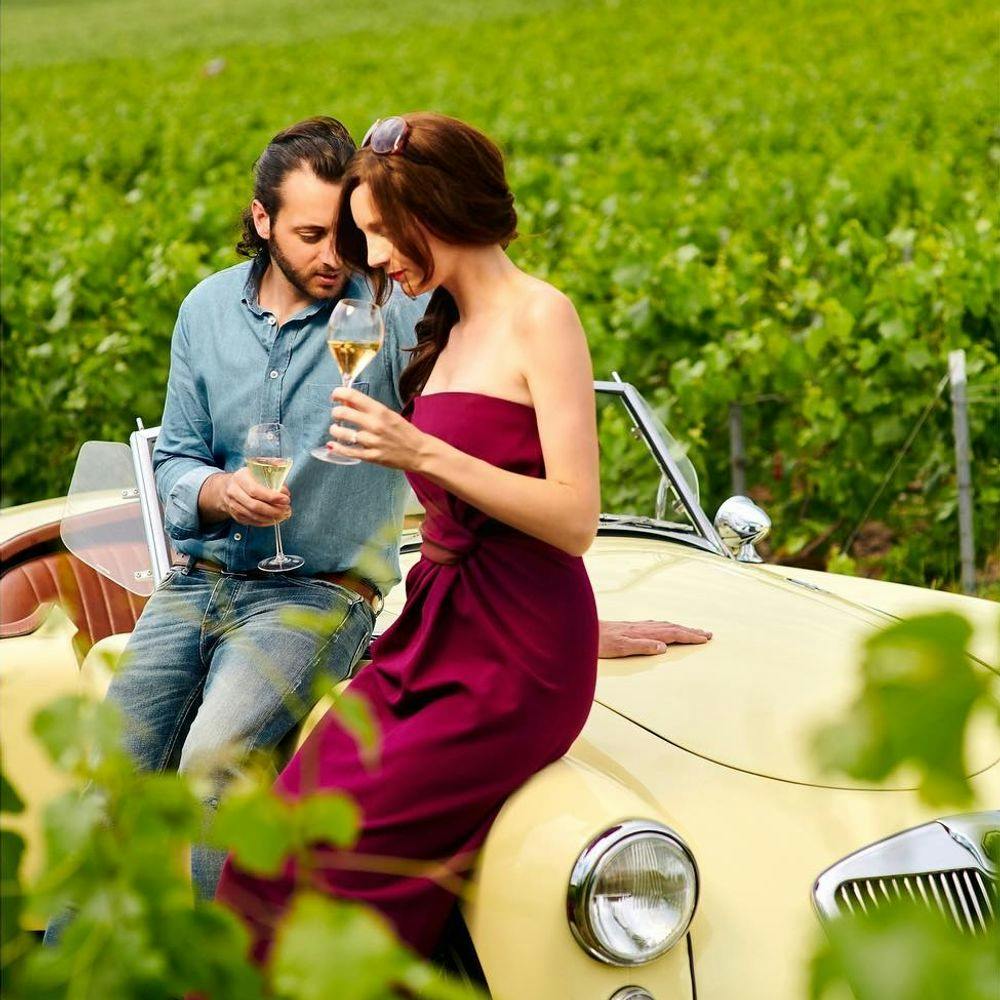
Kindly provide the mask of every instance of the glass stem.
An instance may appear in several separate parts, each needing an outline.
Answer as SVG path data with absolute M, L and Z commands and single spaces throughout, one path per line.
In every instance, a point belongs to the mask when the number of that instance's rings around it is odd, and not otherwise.
M 275 523 L 274 527 L 276 543 L 276 559 L 279 565 L 283 564 L 285 561 L 279 524 Z
M 349 389 L 351 388 L 353 379 L 342 374 L 342 387 Z M 339 420 L 335 423 L 340 427 L 348 427 L 347 423 L 343 420 Z

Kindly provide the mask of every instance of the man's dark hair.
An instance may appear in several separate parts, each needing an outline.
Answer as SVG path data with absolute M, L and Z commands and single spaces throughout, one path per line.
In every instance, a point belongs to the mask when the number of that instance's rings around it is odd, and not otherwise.
M 254 199 L 261 202 L 273 223 L 280 207 L 280 188 L 286 175 L 306 165 L 320 179 L 333 183 L 340 182 L 356 149 L 355 143 L 344 125 L 336 119 L 320 116 L 298 122 L 275 135 L 254 165 Z M 242 214 L 242 236 L 236 248 L 238 254 L 247 257 L 268 256 L 267 241 L 261 238 L 255 228 L 251 210 L 249 205 Z

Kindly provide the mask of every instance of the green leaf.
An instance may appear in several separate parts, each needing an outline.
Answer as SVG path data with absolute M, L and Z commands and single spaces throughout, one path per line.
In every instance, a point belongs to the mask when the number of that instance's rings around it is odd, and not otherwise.
M 701 250 L 697 245 L 691 244 L 685 244 L 677 249 L 675 254 L 678 264 L 683 267 L 701 255 Z
M 271 965 L 272 982 L 279 995 L 297 1000 L 327 1000 L 334 995 L 339 1000 L 384 1000 L 391 995 L 390 984 L 414 962 L 412 954 L 397 943 L 390 925 L 381 915 L 362 906 L 311 893 L 301 893 L 278 927 Z
M 925 343 L 917 342 L 908 346 L 904 352 L 903 357 L 904 362 L 911 368 L 917 371 L 921 371 L 927 367 L 932 363 L 933 358 Z
M 899 341 L 905 339 L 907 333 L 907 329 L 906 325 L 901 318 L 896 317 L 892 319 L 884 321 L 878 325 L 879 332 L 883 339 L 890 341 Z
M 356 740 L 361 758 L 370 770 L 378 766 L 380 747 L 380 734 L 377 720 L 367 701 L 359 695 L 352 695 L 348 688 L 339 694 L 333 702 L 331 708 L 345 728 Z
M 429 963 L 413 963 L 399 975 L 398 982 L 422 1000 L 488 1000 L 488 995 L 478 988 L 470 984 L 466 984 L 452 978 L 441 969 Z
M 150 1000 L 172 1000 L 166 984 L 167 972 L 163 953 L 153 945 L 152 929 L 144 922 L 145 908 L 142 900 L 128 889 L 111 883 L 99 889 L 82 905 L 63 934 L 57 947 L 38 947 L 28 956 L 24 971 L 24 984 L 28 997 L 109 997 Z
M 264 984 L 260 970 L 249 962 L 249 934 L 242 922 L 228 909 L 220 905 L 211 903 L 156 916 L 157 945 L 166 953 L 175 995 L 180 996 L 195 991 L 207 997 L 223 999 L 231 997 L 240 1000 L 257 1000 L 264 996 Z
M 984 852 L 996 868 L 1000 869 L 1000 830 L 991 830 L 983 837 L 983 848 Z
M 269 790 L 261 789 L 223 797 L 210 831 L 211 842 L 218 848 L 230 850 L 243 869 L 261 875 L 275 875 L 281 870 L 283 862 L 293 851 L 296 845 L 291 805 Z
M 44 817 L 44 829 L 49 866 L 57 866 L 64 858 L 95 850 L 92 840 L 97 832 L 107 821 L 107 802 L 103 789 L 91 788 L 82 793 L 72 790 L 51 801 L 46 807 Z
M 0 943 L 4 948 L 21 933 L 20 918 L 23 906 L 23 891 L 20 879 L 20 866 L 25 846 L 23 838 L 13 831 L 4 829 L 0 831 L 0 883 L 2 887 L 0 894 Z
M 827 936 L 813 960 L 809 995 L 812 1000 L 836 1000 L 851 995 L 857 1000 L 927 1000 L 933 996 L 958 1000 L 995 1000 L 1000 979 L 1000 952 L 993 934 L 962 934 L 935 912 L 908 902 L 892 903 L 864 915 L 846 916 L 826 926 Z
M 874 421 L 872 432 L 872 440 L 876 445 L 880 446 L 901 441 L 905 433 L 905 426 L 902 420 L 896 415 L 882 417 Z
M 300 838 L 303 843 L 323 842 L 346 848 L 355 845 L 360 827 L 361 815 L 359 807 L 349 796 L 338 792 L 319 792 L 296 802 L 295 810 Z
M 21 814 L 24 810 L 24 804 L 16 791 L 7 778 L 6 773 L 0 771 L 0 813 L 7 814 Z
M 880 360 L 881 354 L 876 344 L 867 340 L 863 340 L 860 344 L 856 363 L 859 371 L 864 372 L 870 371 Z
M 118 827 L 124 835 L 137 838 L 151 838 L 159 842 L 166 836 L 192 838 L 198 835 L 203 821 L 203 809 L 188 782 L 175 773 L 169 774 L 144 774 L 130 785 L 128 792 L 121 801 L 116 818 Z
M 854 325 L 854 317 L 840 302 L 834 299 L 827 299 L 822 303 L 821 310 L 824 317 L 824 323 L 830 339 L 838 343 L 844 343 L 848 341 Z
M 920 775 L 920 794 L 933 805 L 965 805 L 972 799 L 964 750 L 966 727 L 978 704 L 995 706 L 988 672 L 976 666 L 965 651 L 972 629 L 964 619 L 950 612 L 917 616 L 886 628 L 867 640 L 861 671 L 862 688 L 844 720 L 827 725 L 816 735 L 815 748 L 819 760 L 828 770 L 842 772 L 859 779 L 881 782 L 904 764 L 916 767 Z
M 106 701 L 98 702 L 76 695 L 69 695 L 58 699 L 44 707 L 34 718 L 32 729 L 59 769 L 91 774 L 106 758 L 121 755 L 120 744 L 121 722 L 120 712 L 114 704 Z
M 824 323 L 815 323 L 806 330 L 804 338 L 804 344 L 807 354 L 814 360 L 818 358 L 822 353 L 828 342 L 830 334 Z

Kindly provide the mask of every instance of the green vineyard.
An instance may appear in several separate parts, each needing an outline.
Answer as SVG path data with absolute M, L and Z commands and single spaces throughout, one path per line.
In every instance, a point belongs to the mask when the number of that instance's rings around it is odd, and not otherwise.
M 956 480 L 947 391 L 935 398 L 952 349 L 967 351 L 979 593 L 997 593 L 1000 498 L 1000 253 L 996 187 L 999 159 L 996 14 L 985 2 L 668 4 L 639 2 L 377 3 L 351 8 L 316 1 L 223 3 L 11 0 L 5 12 L 2 159 L 3 504 L 17 504 L 65 492 L 78 444 L 88 438 L 125 439 L 137 415 L 153 425 L 160 417 L 175 310 L 191 285 L 231 261 L 254 158 L 272 134 L 299 117 L 331 113 L 360 135 L 374 117 L 427 107 L 470 120 L 498 140 L 506 155 L 521 218 L 515 260 L 572 296 L 588 333 L 597 378 L 617 371 L 653 401 L 696 467 L 709 514 L 730 493 L 730 407 L 742 408 L 747 488 L 772 516 L 771 557 L 954 589 L 958 578 Z M 635 486 L 624 467 L 610 488 L 626 497 Z

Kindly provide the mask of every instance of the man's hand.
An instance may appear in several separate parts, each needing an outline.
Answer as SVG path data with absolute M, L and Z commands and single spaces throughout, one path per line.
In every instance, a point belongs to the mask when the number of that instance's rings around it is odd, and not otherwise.
M 661 621 L 648 620 L 635 622 L 603 621 L 599 622 L 599 658 L 615 658 L 637 655 L 650 655 L 664 652 L 669 644 L 701 644 L 710 640 L 713 634 L 703 630 Z
M 243 468 L 234 473 L 221 473 L 209 477 L 202 486 L 198 499 L 199 514 L 204 523 L 211 524 L 230 518 L 241 524 L 258 527 L 267 527 L 286 520 L 291 516 L 290 493 L 287 486 L 282 486 L 280 491 L 271 490 L 257 482 L 247 468 Z

